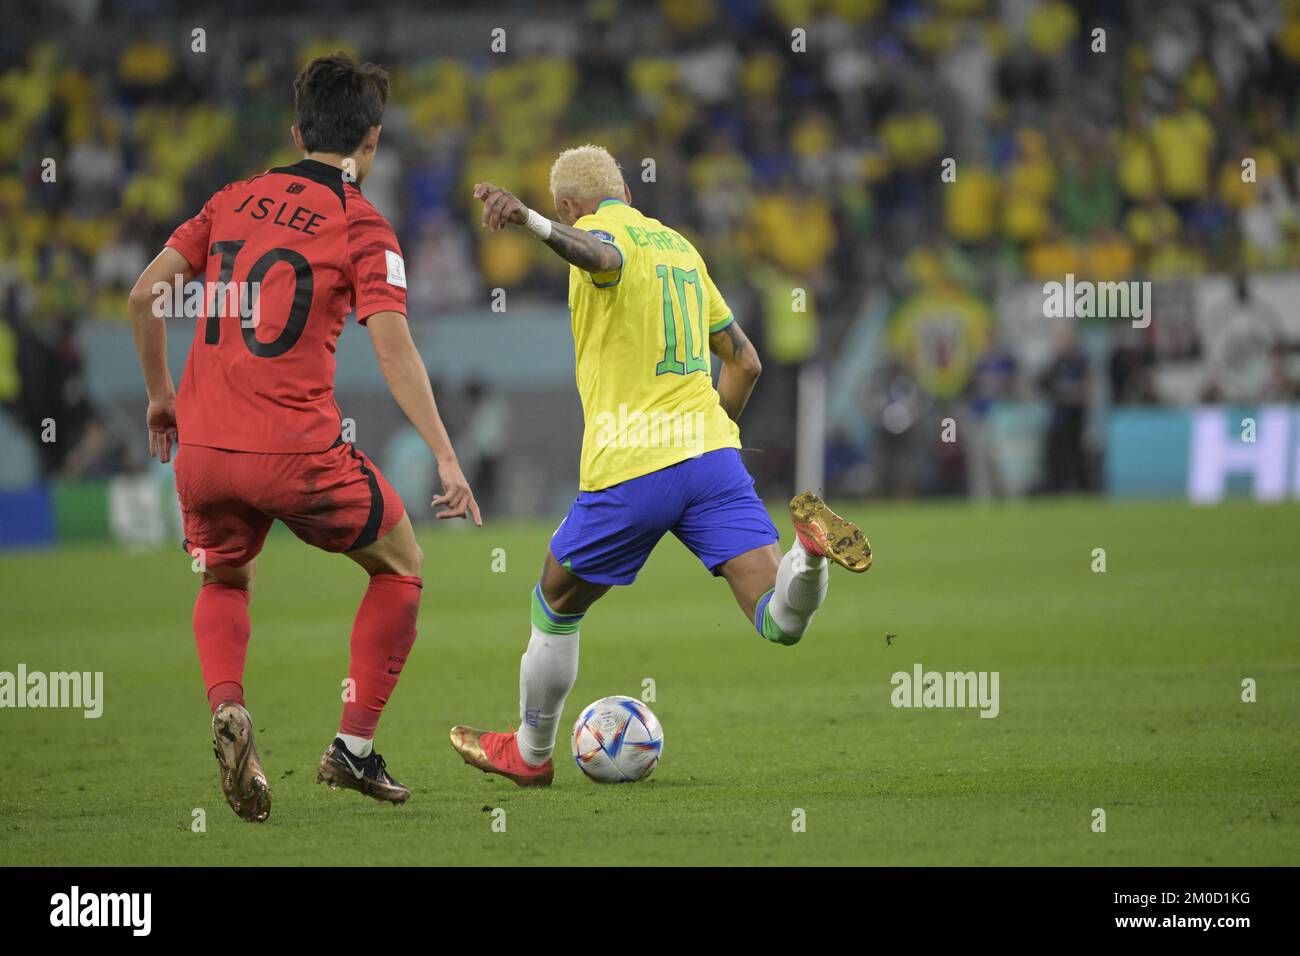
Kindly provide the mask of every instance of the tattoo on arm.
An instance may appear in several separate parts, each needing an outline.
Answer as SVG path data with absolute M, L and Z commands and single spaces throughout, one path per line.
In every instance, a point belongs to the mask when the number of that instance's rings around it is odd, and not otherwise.
M 746 336 L 739 323 L 734 320 L 723 329 L 710 335 L 710 349 L 723 360 L 716 387 L 722 407 L 731 419 L 737 422 L 748 401 L 761 370 L 757 352 Z
M 710 336 L 711 349 L 724 361 L 733 361 L 740 358 L 748 350 L 753 348 L 738 321 L 733 320 L 727 327 Z
M 597 238 L 589 232 L 553 221 L 551 235 L 545 240 L 546 244 L 562 258 L 571 264 L 590 273 L 603 273 L 617 270 L 621 265 L 621 254 L 614 246 Z

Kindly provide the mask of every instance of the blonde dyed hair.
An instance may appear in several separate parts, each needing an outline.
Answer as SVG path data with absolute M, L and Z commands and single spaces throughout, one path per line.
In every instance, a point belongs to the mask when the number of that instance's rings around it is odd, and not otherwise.
M 562 198 L 587 201 L 603 198 L 622 198 L 624 191 L 624 183 L 620 167 L 609 152 L 602 147 L 590 144 L 565 150 L 555 160 L 550 173 L 550 187 L 553 199 L 557 202 Z

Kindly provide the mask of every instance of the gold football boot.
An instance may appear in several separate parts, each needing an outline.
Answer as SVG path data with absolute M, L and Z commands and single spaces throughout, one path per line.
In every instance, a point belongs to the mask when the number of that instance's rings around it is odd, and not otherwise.
M 851 522 L 835 513 L 815 494 L 807 492 L 798 495 L 790 501 L 790 513 L 798 538 L 809 553 L 825 557 L 851 572 L 860 573 L 870 569 L 872 562 L 872 549 L 863 531 Z

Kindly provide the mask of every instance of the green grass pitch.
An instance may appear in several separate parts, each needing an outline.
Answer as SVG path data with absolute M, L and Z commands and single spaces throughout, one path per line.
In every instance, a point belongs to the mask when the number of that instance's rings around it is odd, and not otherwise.
M 399 809 L 314 784 L 314 765 L 335 730 L 350 627 L 365 576 L 351 563 L 274 534 L 259 563 L 246 690 L 275 799 L 268 824 L 241 823 L 221 800 L 189 620 L 195 577 L 175 549 L 134 555 L 104 546 L 0 557 L 0 670 L 103 670 L 106 708 L 98 721 L 67 710 L 0 710 L 0 864 L 66 864 L 1295 864 L 1300 848 L 1300 506 L 1215 506 L 1061 501 L 976 510 L 965 505 L 851 506 L 876 548 L 876 567 L 861 577 L 833 571 L 829 599 L 802 644 L 788 649 L 761 640 L 737 610 L 723 581 L 711 579 L 673 538 L 665 539 L 634 586 L 613 591 L 584 621 L 580 679 L 566 706 L 554 787 L 527 791 L 465 767 L 447 743 L 447 729 L 460 722 L 500 729 L 517 718 L 517 666 L 528 634 L 528 602 L 552 523 L 428 530 L 420 638 L 379 730 L 378 746 L 415 798 Z M 643 678 L 654 678 L 666 752 L 652 779 L 636 785 L 596 786 L 568 759 L 568 731 L 581 705 L 606 694 L 641 695 Z M 981 720 L 974 710 L 894 709 L 889 677 L 919 661 L 926 669 L 1000 672 L 1000 716 Z M 1105 548 L 1107 572 L 1092 573 L 1093 548 Z M 1245 677 L 1257 681 L 1257 703 L 1241 701 Z M 1106 833 L 1092 832 L 1093 808 L 1106 810 Z M 206 811 L 206 833 L 191 832 L 194 809 Z M 506 572 L 492 572 L 494 548 L 505 549 Z M 492 808 L 505 809 L 505 832 L 494 832 Z M 806 832 L 793 832 L 795 809 L 806 811 Z

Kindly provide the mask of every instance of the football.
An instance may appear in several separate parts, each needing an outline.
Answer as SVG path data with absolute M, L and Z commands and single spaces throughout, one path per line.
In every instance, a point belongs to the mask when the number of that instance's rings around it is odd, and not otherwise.
M 643 702 L 624 696 L 609 696 L 596 701 L 583 709 L 574 727 L 572 738 L 572 752 L 577 766 L 591 779 L 600 783 L 617 783 L 634 782 L 648 777 L 658 764 L 663 749 L 663 730 L 657 718 Z

